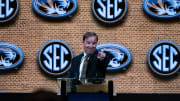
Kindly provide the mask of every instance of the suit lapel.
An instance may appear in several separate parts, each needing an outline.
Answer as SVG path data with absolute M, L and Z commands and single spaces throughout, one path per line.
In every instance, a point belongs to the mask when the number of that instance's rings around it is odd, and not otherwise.
M 79 72 L 81 61 L 83 54 L 84 53 L 80 54 L 77 60 L 77 65 L 76 70 L 78 74 L 79 77 Z

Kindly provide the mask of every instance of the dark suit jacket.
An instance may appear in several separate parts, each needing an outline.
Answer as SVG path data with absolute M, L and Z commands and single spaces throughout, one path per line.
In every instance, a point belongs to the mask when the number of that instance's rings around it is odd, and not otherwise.
M 107 67 L 109 62 L 112 57 L 109 53 L 105 52 L 106 53 L 106 57 L 102 60 L 97 59 L 98 52 L 96 51 L 95 53 L 91 55 L 88 61 L 88 65 L 86 74 L 86 78 L 90 79 L 90 78 L 94 79 L 95 78 L 105 78 L 106 68 Z M 74 78 L 78 79 L 79 77 L 79 72 L 81 61 L 81 59 L 83 55 L 83 53 L 77 56 L 72 59 L 71 67 L 68 76 L 69 74 L 69 78 Z

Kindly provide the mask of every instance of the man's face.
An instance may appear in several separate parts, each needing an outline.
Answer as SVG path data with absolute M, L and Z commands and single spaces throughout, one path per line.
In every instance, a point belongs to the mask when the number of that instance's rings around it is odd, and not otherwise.
M 87 55 L 91 55 L 92 54 L 96 51 L 97 41 L 96 36 L 91 36 L 87 38 L 83 41 L 84 50 Z

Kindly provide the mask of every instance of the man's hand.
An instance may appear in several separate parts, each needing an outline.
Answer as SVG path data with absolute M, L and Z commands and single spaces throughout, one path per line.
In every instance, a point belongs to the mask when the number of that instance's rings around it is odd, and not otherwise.
M 106 53 L 102 52 L 99 52 L 97 58 L 101 60 L 102 60 L 106 57 Z

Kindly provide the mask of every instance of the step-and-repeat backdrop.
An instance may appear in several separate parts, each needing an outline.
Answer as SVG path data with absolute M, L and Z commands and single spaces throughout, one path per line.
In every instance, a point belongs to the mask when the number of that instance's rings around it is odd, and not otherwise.
M 56 78 L 59 77 L 61 78 L 66 77 L 71 64 L 71 59 L 75 56 L 83 52 L 82 35 L 87 32 L 94 32 L 98 34 L 99 38 L 97 49 L 99 51 L 107 51 L 112 54 L 113 57 L 108 65 L 106 76 L 108 78 L 117 78 L 115 81 L 116 89 L 117 93 L 180 93 L 180 77 L 179 73 L 180 61 L 180 28 L 180 1 L 178 0 L 98 0 L 18 0 L 0 0 L 0 92 L 19 92 L 26 93 L 31 92 L 39 88 L 45 88 L 57 91 L 57 85 Z

